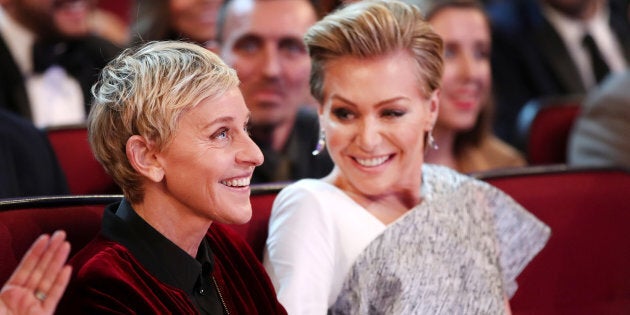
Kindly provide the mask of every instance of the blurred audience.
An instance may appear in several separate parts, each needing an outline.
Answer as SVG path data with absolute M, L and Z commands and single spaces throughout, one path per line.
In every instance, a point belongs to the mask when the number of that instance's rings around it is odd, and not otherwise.
M 625 0 L 495 0 L 489 2 L 487 9 L 492 21 L 493 33 L 493 44 L 492 67 L 498 103 L 494 127 L 498 135 L 509 142 L 517 145 L 515 128 L 517 116 L 522 107 L 528 100 L 538 97 L 552 95 L 584 94 L 597 84 L 609 71 L 616 72 L 623 71 L 630 62 L 630 24 L 628 20 L 628 4 Z
M 440 94 L 440 103 L 438 119 L 433 130 L 433 134 L 437 148 L 433 150 L 428 150 L 425 158 L 428 163 L 442 164 L 461 172 L 467 173 L 505 167 L 525 166 L 525 160 L 519 152 L 494 136 L 491 129 L 493 110 L 490 56 L 491 52 L 491 39 L 489 23 L 481 4 L 475 0 L 435 0 L 433 1 L 423 1 L 421 6 L 428 21 L 444 41 L 444 69 Z
M 630 69 L 626 72 L 610 76 L 603 82 L 601 86 L 589 93 L 586 100 L 581 113 L 574 126 L 569 140 L 568 161 L 569 165 L 590 166 L 617 166 L 630 167 L 630 119 Z
M 75 0 L 68 1 L 63 5 L 59 5 L 54 14 L 55 23 L 61 32 L 69 36 L 76 37 L 92 34 L 104 38 L 121 47 L 128 45 L 129 39 L 129 32 L 126 23 L 117 15 L 106 10 L 101 9 L 96 6 L 96 0 Z
M 0 315 L 52 315 L 70 279 L 71 269 L 65 262 L 70 252 L 70 244 L 65 240 L 66 234 L 62 231 L 57 231 L 51 236 L 44 234 L 37 238 L 25 254 L 17 267 L 0 291 Z
M 37 127 L 44 127 L 84 123 L 89 109 L 90 96 L 89 91 L 92 84 L 96 81 L 99 69 L 119 51 L 116 46 L 105 40 L 90 34 L 78 35 L 74 32 L 76 25 L 63 24 L 60 28 L 55 20 L 56 13 L 74 5 L 77 0 L 40 0 L 36 1 L 20 0 L 1 0 L 0 19 L 0 77 L 2 81 L 0 88 L 0 99 L 7 109 L 32 120 Z M 73 30 L 66 34 L 61 31 Z
M 0 198 L 31 196 L 68 194 L 69 192 L 65 177 L 60 167 L 54 152 L 45 134 L 34 126 L 31 122 L 0 108 Z
M 294 180 L 302 178 L 322 177 L 332 170 L 332 162 L 326 153 L 315 156 L 311 153 L 323 136 L 319 131 L 317 115 L 313 108 L 304 107 L 305 96 L 308 92 L 308 78 L 311 64 L 302 39 L 308 28 L 316 22 L 317 18 L 315 7 L 307 0 L 234 0 L 227 3 L 219 20 L 221 55 L 225 62 L 236 70 L 241 81 L 240 88 L 252 115 L 250 132 L 253 139 L 263 152 L 265 160 L 261 167 L 256 167 L 252 182 L 270 182 Z
M 131 30 L 132 42 L 136 43 L 157 40 L 183 40 L 193 42 L 217 52 L 218 48 L 216 38 L 216 32 L 218 12 L 224 0 L 136 0 L 136 7 L 133 12 Z

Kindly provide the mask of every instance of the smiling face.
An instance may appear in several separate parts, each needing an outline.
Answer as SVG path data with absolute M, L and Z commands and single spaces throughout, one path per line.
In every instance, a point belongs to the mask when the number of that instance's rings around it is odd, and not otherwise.
M 194 215 L 222 223 L 239 224 L 247 222 L 251 218 L 250 190 L 249 183 L 255 166 L 262 164 L 263 160 L 262 153 L 250 138 L 246 130 L 249 113 L 238 88 L 232 88 L 219 97 L 204 99 L 196 106 L 183 114 L 179 121 L 178 126 L 169 144 L 157 156 L 164 174 L 165 193 L 177 204 L 181 205 L 184 211 L 191 211 Z
M 488 24 L 482 12 L 474 8 L 445 8 L 432 17 L 429 22 L 444 41 L 444 69 L 440 99 L 440 111 L 437 124 L 440 127 L 457 131 L 464 131 L 472 129 L 483 106 L 487 104 L 490 93 L 491 84 L 490 51 L 490 34 Z
M 339 172 L 339 177 L 335 181 L 336 185 L 347 192 L 359 194 L 363 196 L 380 196 L 405 192 L 418 192 L 421 184 L 421 167 L 423 162 L 424 136 L 432 127 L 437 115 L 437 93 L 432 93 L 430 97 L 423 95 L 417 73 L 417 64 L 410 54 L 403 52 L 397 52 L 389 55 L 367 59 L 352 57 L 342 57 L 329 62 L 324 71 L 323 104 L 320 108 L 320 123 L 326 132 L 327 148 Z
M 307 30 L 316 20 L 316 14 L 312 6 L 305 0 L 284 0 L 262 1 L 238 0 L 230 5 L 223 32 L 223 40 L 221 54 L 225 62 L 236 70 L 241 82 L 240 87 L 247 105 L 252 112 L 252 123 L 256 125 L 276 125 L 291 123 L 308 90 L 308 77 L 310 69 L 310 60 L 302 39 Z

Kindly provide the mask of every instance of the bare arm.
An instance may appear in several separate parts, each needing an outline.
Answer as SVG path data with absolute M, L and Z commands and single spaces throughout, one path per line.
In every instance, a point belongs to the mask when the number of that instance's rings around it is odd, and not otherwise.
M 511 309 L 509 302 L 509 300 L 507 296 L 504 296 L 505 306 L 505 313 L 506 315 L 510 315 L 512 314 Z

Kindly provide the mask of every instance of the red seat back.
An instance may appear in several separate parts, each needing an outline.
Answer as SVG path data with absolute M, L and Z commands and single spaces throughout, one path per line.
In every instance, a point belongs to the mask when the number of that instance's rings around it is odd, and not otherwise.
M 84 196 L 66 196 L 25 198 L 0 200 L 0 284 L 6 281 L 21 258 L 34 240 L 42 233 L 51 233 L 59 229 L 65 230 L 72 247 L 72 254 L 85 246 L 100 230 L 103 211 L 106 205 L 121 200 L 121 195 L 88 195 Z M 267 235 L 268 223 L 273 202 L 279 190 L 285 186 L 282 184 L 266 185 L 252 185 L 252 191 L 251 200 L 253 212 L 251 220 L 247 223 L 242 225 L 229 225 L 235 232 L 245 239 L 262 262 L 262 255 Z
M 86 127 L 82 126 L 68 127 L 51 129 L 47 130 L 47 134 L 62 169 L 66 177 L 70 191 L 73 195 L 100 194 L 108 194 L 121 192 L 111 177 L 105 172 L 103 168 L 96 160 L 89 146 Z
M 547 245 L 518 278 L 519 289 L 510 302 L 514 314 L 630 314 L 630 171 L 610 169 L 580 169 L 556 166 L 525 168 L 502 174 L 496 172 L 483 174 L 478 177 L 503 190 L 541 220 L 551 227 L 552 235 Z
M 518 123 L 518 137 L 525 147 L 529 164 L 533 165 L 550 164 L 561 164 L 566 162 L 566 154 L 569 135 L 573 125 L 581 109 L 581 96 L 556 97 L 530 101 L 524 107 L 519 114 Z
M 108 196 L 69 196 L 29 198 L 0 201 L 0 283 L 4 283 L 11 274 L 23 255 L 37 237 L 43 233 L 51 233 L 60 229 L 66 231 L 68 240 L 70 241 L 72 250 L 71 254 L 75 253 L 89 242 L 100 229 L 102 216 L 105 205 L 119 200 L 122 196 L 116 195 Z

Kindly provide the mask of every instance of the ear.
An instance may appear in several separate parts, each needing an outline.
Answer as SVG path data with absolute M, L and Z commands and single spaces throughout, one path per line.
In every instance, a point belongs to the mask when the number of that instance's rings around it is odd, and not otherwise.
M 153 182 L 160 182 L 164 177 L 164 171 L 157 158 L 153 145 L 143 137 L 138 135 L 133 135 L 127 140 L 126 147 L 126 155 L 132 167 L 139 173 Z
M 429 98 L 429 103 L 428 114 L 425 127 L 425 131 L 429 131 L 432 130 L 436 123 L 438 117 L 439 109 L 439 103 L 440 89 L 436 89 L 436 90 L 432 92 Z

